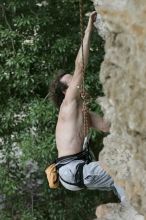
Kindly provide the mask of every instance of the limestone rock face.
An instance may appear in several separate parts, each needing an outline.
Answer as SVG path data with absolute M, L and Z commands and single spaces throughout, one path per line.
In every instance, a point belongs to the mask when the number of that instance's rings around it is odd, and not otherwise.
M 126 204 L 126 206 L 122 206 L 121 204 L 116 204 L 110 203 L 108 204 L 102 205 L 98 207 L 96 211 L 97 219 L 100 220 L 144 220 L 144 217 L 136 212 L 129 204 Z
M 100 77 L 104 89 L 105 97 L 99 100 L 100 103 L 105 113 L 106 118 L 111 121 L 111 126 L 110 135 L 104 139 L 104 148 L 100 155 L 100 160 L 104 161 L 109 169 L 108 171 L 112 176 L 116 183 L 120 184 L 125 189 L 127 197 L 134 208 L 140 213 L 146 216 L 146 0 L 94 0 L 95 9 L 101 16 L 106 27 L 105 40 L 105 57 L 101 66 Z

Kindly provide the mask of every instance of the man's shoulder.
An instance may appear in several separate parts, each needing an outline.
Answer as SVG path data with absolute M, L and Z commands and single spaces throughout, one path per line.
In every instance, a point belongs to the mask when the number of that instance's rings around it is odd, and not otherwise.
M 77 107 L 78 105 L 78 99 L 69 100 L 69 99 L 65 97 L 61 105 L 60 110 L 67 109 L 65 108 L 69 109 L 67 108 Z
M 59 112 L 59 116 L 63 116 L 63 115 L 67 116 L 69 113 L 69 115 L 73 113 L 76 113 L 78 111 L 79 105 L 77 100 L 73 100 L 72 102 L 68 102 L 68 101 L 64 99 L 63 103 L 61 104 Z

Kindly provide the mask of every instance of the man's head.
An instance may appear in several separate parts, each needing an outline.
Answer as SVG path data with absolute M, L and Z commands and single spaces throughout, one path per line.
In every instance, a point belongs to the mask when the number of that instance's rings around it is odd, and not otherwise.
M 59 74 L 53 82 L 51 88 L 51 96 L 53 101 L 58 108 L 59 108 L 62 103 L 63 100 L 65 96 L 67 90 L 69 86 L 72 79 L 72 75 L 70 74 L 63 73 Z

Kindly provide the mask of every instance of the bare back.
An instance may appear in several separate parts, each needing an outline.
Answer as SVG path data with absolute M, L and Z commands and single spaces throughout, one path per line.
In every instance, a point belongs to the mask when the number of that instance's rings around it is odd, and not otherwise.
M 63 101 L 62 105 L 61 106 L 58 118 L 58 120 L 56 128 L 56 141 L 58 152 L 58 157 L 74 154 L 79 152 L 82 150 L 83 140 L 84 142 L 83 127 L 83 121 L 82 108 L 82 104 L 78 102 L 76 101 L 78 100 L 73 100 L 72 102 L 67 104 Z

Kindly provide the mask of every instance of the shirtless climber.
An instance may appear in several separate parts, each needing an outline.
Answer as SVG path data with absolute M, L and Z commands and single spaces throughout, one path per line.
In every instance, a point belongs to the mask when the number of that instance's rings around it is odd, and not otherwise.
M 62 185 L 66 188 L 74 191 L 79 190 L 83 188 L 103 190 L 111 191 L 112 189 L 118 196 L 120 200 L 121 198 L 120 191 L 116 187 L 111 177 L 103 170 L 98 161 L 96 162 L 87 161 L 83 152 L 83 145 L 84 141 L 83 126 L 82 101 L 80 97 L 80 89 L 82 81 L 82 72 L 83 68 L 82 59 L 82 51 L 81 46 L 80 48 L 75 61 L 75 69 L 73 75 L 69 74 L 64 74 L 58 77 L 53 85 L 54 91 L 53 98 L 55 102 L 60 109 L 56 129 L 56 141 L 58 153 L 59 175 L 59 179 Z M 90 41 L 91 33 L 93 28 L 93 24 L 96 19 L 96 12 L 92 12 L 89 18 L 88 24 L 86 29 L 83 41 L 84 65 L 87 66 L 90 45 Z M 104 121 L 104 119 L 92 112 L 89 112 L 90 126 L 101 131 L 105 132 L 109 131 L 109 127 L 108 123 Z

